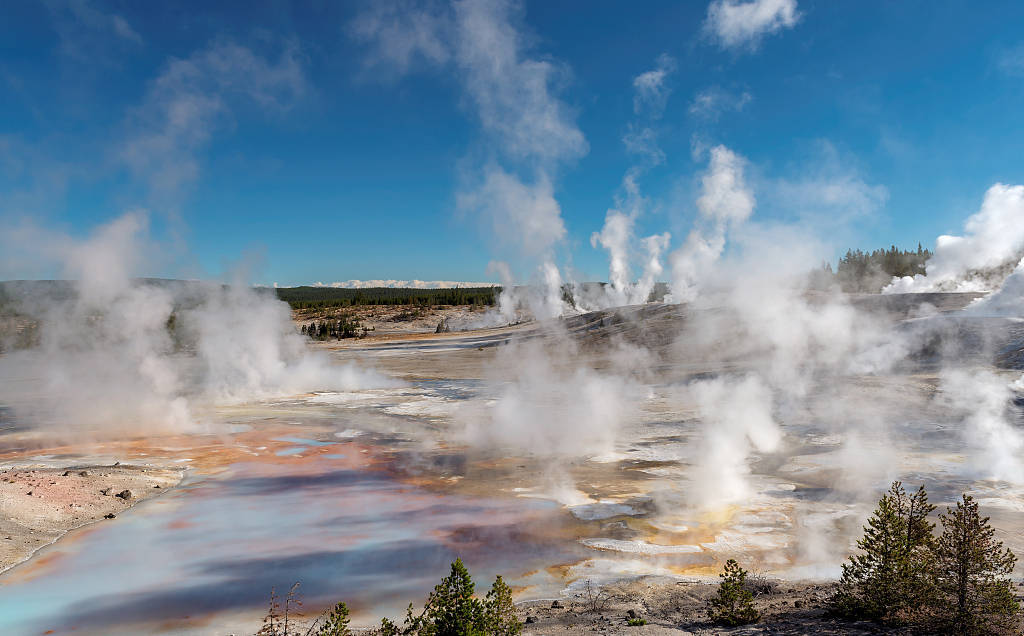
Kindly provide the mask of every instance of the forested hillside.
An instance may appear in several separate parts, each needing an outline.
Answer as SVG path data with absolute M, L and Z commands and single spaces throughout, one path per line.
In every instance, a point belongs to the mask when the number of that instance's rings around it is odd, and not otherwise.
M 893 245 L 888 249 L 877 249 L 870 252 L 864 252 L 860 250 L 849 250 L 838 262 L 833 275 L 835 280 L 845 292 L 877 293 L 895 277 L 912 276 L 925 273 L 925 263 L 933 254 L 918 243 L 917 250 L 900 250 Z M 832 273 L 830 264 L 825 271 Z
M 279 298 L 290 304 L 293 309 L 306 309 L 368 305 L 474 305 L 478 306 L 494 304 L 502 288 L 496 287 L 454 288 L 436 289 L 392 288 L 369 288 L 357 289 L 303 286 L 299 287 L 275 289 Z

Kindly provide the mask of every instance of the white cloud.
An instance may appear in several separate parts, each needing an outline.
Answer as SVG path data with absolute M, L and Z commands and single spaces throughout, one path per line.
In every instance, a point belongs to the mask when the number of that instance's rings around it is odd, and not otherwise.
M 131 26 L 124 18 L 119 15 L 113 15 L 111 19 L 114 32 L 121 38 L 138 43 L 142 44 L 142 38 Z
M 645 157 L 650 165 L 658 165 L 666 159 L 658 144 L 655 120 L 661 119 L 671 90 L 666 78 L 676 69 L 675 59 L 663 53 L 658 58 L 654 69 L 644 72 L 634 78 L 632 84 L 634 91 L 634 113 L 639 116 L 634 122 L 630 122 L 622 140 L 628 153 Z M 634 179 L 641 168 L 635 167 L 630 170 L 630 179 Z
M 109 62 L 115 61 L 116 57 L 108 58 L 103 52 L 110 44 L 118 42 L 136 46 L 143 44 L 143 39 L 139 34 L 123 16 L 113 13 L 106 13 L 97 8 L 88 0 L 47 0 L 46 5 L 53 19 L 53 25 L 60 39 L 60 48 L 65 55 L 93 64 L 98 60 Z
M 630 154 L 640 155 L 647 158 L 650 164 L 658 165 L 664 162 L 666 156 L 658 144 L 657 133 L 653 128 L 645 126 L 640 127 L 634 124 L 630 124 L 627 131 L 622 140 L 627 150 Z
M 723 48 L 737 49 L 744 48 L 755 50 L 764 36 L 794 26 L 800 18 L 796 0 L 713 0 L 709 6 L 704 27 L 706 32 L 716 39 Z
M 442 5 L 435 3 L 424 4 L 406 1 L 394 2 L 375 2 L 363 13 L 357 16 L 349 26 L 352 36 L 370 45 L 370 51 L 363 63 L 371 71 L 395 72 L 402 74 L 408 72 L 416 59 L 420 57 L 429 63 L 440 64 L 447 62 L 452 55 L 449 45 L 453 25 L 451 13 Z
M 663 53 L 658 59 L 656 67 L 637 76 L 633 79 L 634 97 L 634 112 L 639 115 L 646 110 L 654 118 L 660 117 L 664 109 L 671 89 L 666 83 L 666 78 L 677 68 L 674 58 Z
M 857 171 L 855 159 L 842 154 L 829 140 L 818 140 L 808 158 L 793 170 L 794 176 L 777 178 L 764 184 L 764 189 L 774 205 L 786 214 L 799 218 L 803 224 L 818 227 L 841 227 L 853 221 L 874 215 L 884 207 L 889 197 L 889 190 L 883 185 L 870 183 Z
M 555 95 L 557 87 L 565 81 L 567 70 L 551 61 L 527 56 L 528 38 L 515 26 L 519 5 L 505 0 L 464 0 L 448 6 L 434 2 L 399 1 L 374 3 L 369 10 L 355 18 L 350 26 L 351 34 L 370 48 L 366 63 L 371 69 L 401 73 L 408 72 L 417 58 L 438 66 L 453 62 L 460 72 L 459 77 L 484 130 L 498 142 L 497 150 L 518 159 L 553 161 L 576 159 L 587 152 L 588 144 L 573 120 L 571 109 Z
M 1024 42 L 1002 52 L 998 60 L 998 67 L 1004 72 L 1010 75 L 1019 76 L 1024 76 Z
M 286 111 L 307 91 L 307 84 L 297 48 L 287 45 L 276 62 L 264 58 L 248 48 L 232 42 L 219 42 L 185 59 L 174 59 L 151 85 L 143 102 L 133 113 L 129 123 L 130 134 L 120 151 L 120 158 L 137 175 L 146 179 L 154 190 L 161 194 L 171 194 L 198 177 L 199 166 L 198 153 L 219 126 L 230 122 L 231 105 L 237 101 L 250 102 L 268 111 Z
M 555 96 L 553 90 L 564 76 L 565 69 L 548 61 L 525 57 L 523 36 L 512 22 L 513 7 L 507 2 L 493 0 L 489 1 L 467 1 L 456 4 L 456 61 L 462 72 L 467 92 L 477 108 L 477 113 L 485 130 L 495 135 L 501 144 L 501 150 L 518 158 L 532 158 L 544 160 L 565 160 L 578 158 L 587 152 L 588 146 L 567 105 Z
M 747 91 L 737 94 L 726 90 L 718 86 L 712 86 L 697 93 L 689 108 L 690 115 L 707 120 L 714 121 L 718 119 L 720 115 L 726 112 L 740 112 L 752 99 L 751 94 Z
M 784 203 L 800 214 L 827 214 L 834 220 L 842 220 L 847 221 L 857 217 L 870 215 L 883 207 L 888 199 L 888 190 L 885 186 L 869 184 L 855 173 L 845 173 L 792 181 L 782 179 L 777 183 L 776 193 Z

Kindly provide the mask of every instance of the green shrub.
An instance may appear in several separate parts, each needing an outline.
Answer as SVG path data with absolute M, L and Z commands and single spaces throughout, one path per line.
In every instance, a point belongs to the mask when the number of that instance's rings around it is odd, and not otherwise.
M 627 626 L 642 626 L 647 624 L 646 620 L 642 618 L 632 618 L 627 620 Z
M 756 622 L 760 617 L 760 613 L 753 607 L 753 596 L 745 587 L 747 572 L 741 568 L 734 559 L 729 559 L 726 563 L 723 572 L 719 575 L 722 579 L 715 598 L 710 599 L 708 611 L 710 620 L 715 624 L 732 627 Z

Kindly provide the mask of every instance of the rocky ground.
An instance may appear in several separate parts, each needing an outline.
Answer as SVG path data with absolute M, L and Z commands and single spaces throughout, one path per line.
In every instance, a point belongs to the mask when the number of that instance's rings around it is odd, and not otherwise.
M 831 585 L 792 584 L 782 581 L 769 581 L 765 591 L 756 595 L 755 604 L 763 618 L 755 624 L 734 628 L 715 627 L 707 621 L 707 601 L 716 593 L 717 585 L 712 583 L 649 581 L 640 580 L 604 588 L 600 593 L 580 593 L 572 600 L 527 602 L 517 605 L 517 612 L 524 625 L 524 633 L 541 635 L 594 633 L 647 635 L 658 634 L 840 634 L 875 634 L 886 632 L 872 623 L 850 623 L 827 618 L 823 606 L 831 591 Z M 628 625 L 631 618 L 646 621 L 645 625 Z
M 374 337 L 415 333 L 434 333 L 440 323 L 446 321 L 452 331 L 486 326 L 496 326 L 493 321 L 499 320 L 485 307 L 459 306 L 433 306 L 425 307 L 406 305 L 386 305 L 382 306 L 360 306 L 319 310 L 293 310 L 293 320 L 297 325 L 308 324 L 313 321 L 337 319 L 343 315 L 361 322 L 368 330 L 368 337 Z
M 577 594 L 570 598 L 529 601 L 517 603 L 516 612 L 523 625 L 523 634 L 547 636 L 570 634 L 632 634 L 637 636 L 665 634 L 685 635 L 724 634 L 764 634 L 787 635 L 818 634 L 837 635 L 898 634 L 911 632 L 884 628 L 871 622 L 849 622 L 826 616 L 825 604 L 833 589 L 832 584 L 809 584 L 761 579 L 765 586 L 755 597 L 755 606 L 761 614 L 761 619 L 753 624 L 732 628 L 720 627 L 709 623 L 707 617 L 707 601 L 716 594 L 717 583 L 667 581 L 663 579 L 639 579 Z M 355 631 L 368 636 L 373 630 L 364 628 Z M 645 623 L 631 625 L 630 620 Z
M 124 465 L 102 466 L 89 465 L 64 468 L 40 467 L 16 467 L 0 468 L 0 572 L 26 560 L 39 549 L 54 542 L 69 531 L 94 522 L 108 521 L 136 503 L 164 492 L 179 483 L 184 474 L 179 470 Z

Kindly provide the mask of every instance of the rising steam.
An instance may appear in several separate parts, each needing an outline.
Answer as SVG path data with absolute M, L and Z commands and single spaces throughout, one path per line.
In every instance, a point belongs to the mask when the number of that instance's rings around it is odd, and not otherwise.
M 99 228 L 85 241 L 35 232 L 36 243 L 43 253 L 54 259 L 68 286 L 27 286 L 15 300 L 18 311 L 38 322 L 38 346 L 0 356 L 0 379 L 14 391 L 4 397 L 21 421 L 76 431 L 115 432 L 181 431 L 196 428 L 207 405 L 317 390 L 346 390 L 387 383 L 383 378 L 350 366 L 333 366 L 323 354 L 310 352 L 291 324 L 288 306 L 272 296 L 240 283 L 231 285 L 136 279 L 155 247 L 146 240 L 146 215 L 135 211 Z

